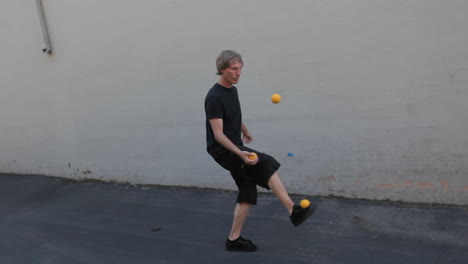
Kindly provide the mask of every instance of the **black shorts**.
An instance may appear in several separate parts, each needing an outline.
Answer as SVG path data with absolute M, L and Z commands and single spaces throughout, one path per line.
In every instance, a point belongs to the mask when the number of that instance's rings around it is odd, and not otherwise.
M 244 146 L 238 146 L 239 149 L 243 151 L 254 152 L 258 155 L 259 161 L 254 165 L 248 165 L 239 157 L 230 151 L 224 148 L 220 148 L 220 149 L 211 154 L 215 161 L 225 169 L 230 172 L 239 190 L 237 199 L 237 203 L 248 203 L 256 206 L 257 198 L 257 185 L 269 190 L 268 182 L 270 178 L 280 167 L 280 163 L 270 156 L 266 154 Z

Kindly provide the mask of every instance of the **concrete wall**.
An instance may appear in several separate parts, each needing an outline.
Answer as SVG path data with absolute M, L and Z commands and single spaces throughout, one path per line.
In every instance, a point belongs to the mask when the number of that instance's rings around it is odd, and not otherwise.
M 280 172 L 289 192 L 313 195 L 337 195 L 349 197 L 461 204 L 468 204 L 468 90 L 468 33 L 468 2 L 463 0 L 412 0 L 294 1 L 262 0 L 251 1 L 111 0 L 43 0 L 53 48 L 53 55 L 42 54 L 42 35 L 34 1 L 2 0 L 0 4 L 0 172 L 40 174 L 72 178 L 91 178 L 150 184 L 178 185 L 235 189 L 229 174 L 216 165 L 205 151 L 205 135 L 203 101 L 207 91 L 217 80 L 214 61 L 221 49 L 235 49 L 244 56 L 245 65 L 239 88 L 245 123 L 255 136 L 251 147 L 274 155 L 283 165 Z M 284 100 L 276 106 L 269 99 L 272 93 L 280 93 Z

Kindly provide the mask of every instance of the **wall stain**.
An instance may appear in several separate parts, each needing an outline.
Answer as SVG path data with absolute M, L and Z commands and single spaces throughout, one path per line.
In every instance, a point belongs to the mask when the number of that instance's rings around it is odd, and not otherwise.
M 455 186 L 451 187 L 448 181 L 442 178 L 437 180 L 436 182 L 422 181 L 416 181 L 407 179 L 394 182 L 375 184 L 374 187 L 380 189 L 392 189 L 396 190 L 413 189 L 427 190 L 438 189 L 442 191 L 468 192 L 468 185 L 460 186 Z M 304 183 L 309 184 L 318 183 L 322 185 L 336 184 L 336 178 L 333 174 L 328 176 L 323 176 L 316 179 L 312 176 L 308 176 L 304 177 Z M 355 180 L 355 185 L 365 185 L 367 182 L 360 179 Z
M 374 185 L 374 187 L 382 189 L 403 189 L 410 188 L 425 189 L 429 190 L 430 189 L 435 189 L 439 186 L 440 189 L 444 191 L 448 191 L 452 190 L 457 191 L 468 191 L 468 186 L 461 187 L 457 188 L 451 188 L 449 182 L 445 179 L 439 179 L 438 178 L 437 183 L 425 181 L 420 182 L 416 182 L 412 180 L 405 180 L 397 182 L 392 183 L 378 184 Z
M 449 187 L 447 180 L 443 179 L 439 179 L 439 182 L 442 188 L 444 189 L 448 189 Z
M 424 189 L 433 189 L 434 187 L 434 185 L 428 182 L 420 182 L 419 184 L 419 188 Z

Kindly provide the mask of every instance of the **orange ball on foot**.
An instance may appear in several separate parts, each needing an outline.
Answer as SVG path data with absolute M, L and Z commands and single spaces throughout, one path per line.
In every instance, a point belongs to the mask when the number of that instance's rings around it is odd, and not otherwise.
M 300 205 L 302 208 L 306 208 L 310 206 L 310 201 L 306 199 L 302 199 L 304 200 L 301 200 Z

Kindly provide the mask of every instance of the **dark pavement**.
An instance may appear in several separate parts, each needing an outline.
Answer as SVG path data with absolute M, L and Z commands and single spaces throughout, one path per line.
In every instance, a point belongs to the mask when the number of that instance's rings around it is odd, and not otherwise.
M 244 230 L 244 236 L 254 241 L 259 247 L 259 251 L 252 253 L 232 253 L 224 251 L 224 241 L 230 229 L 236 193 L 223 191 L 149 186 L 136 186 L 98 182 L 83 182 L 47 177 L 0 174 L 0 264 L 58 263 L 63 264 L 88 263 L 311 263 L 468 263 L 468 209 L 463 207 L 415 205 L 355 200 L 293 196 L 295 202 L 307 197 L 319 206 L 312 218 L 298 228 L 294 228 L 289 221 L 286 211 L 272 194 L 261 194 L 257 206 L 252 208 Z

